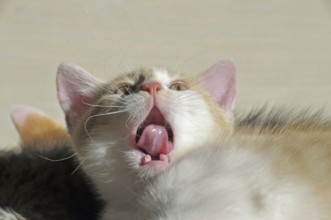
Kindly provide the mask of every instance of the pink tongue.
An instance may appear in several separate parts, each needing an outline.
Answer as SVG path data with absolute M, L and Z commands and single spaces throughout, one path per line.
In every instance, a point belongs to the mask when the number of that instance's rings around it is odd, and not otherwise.
M 168 140 L 168 135 L 167 131 L 163 126 L 153 125 L 148 125 L 144 130 L 136 146 L 142 149 L 148 154 L 155 157 L 160 155 L 161 154 L 168 154 L 171 150 L 172 152 L 173 144 L 169 141 Z

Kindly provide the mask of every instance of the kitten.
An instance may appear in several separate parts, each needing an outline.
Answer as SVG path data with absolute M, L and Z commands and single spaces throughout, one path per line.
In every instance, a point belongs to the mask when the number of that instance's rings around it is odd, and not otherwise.
M 34 108 L 25 106 L 20 106 L 13 110 L 11 116 L 20 134 L 22 142 L 20 146 L 24 150 L 20 153 L 8 152 L 0 156 L 0 219 L 11 219 L 15 220 L 36 219 L 48 220 L 69 219 L 84 219 L 89 220 L 94 219 L 98 219 L 103 207 L 103 202 L 100 198 L 90 180 L 80 168 L 80 164 L 77 160 L 71 148 L 71 144 L 65 130 L 50 119 L 45 114 Z
M 236 75 L 235 65 L 230 61 L 221 61 L 203 73 L 194 78 L 179 74 L 174 74 L 164 69 L 152 67 L 136 70 L 107 82 L 103 82 L 95 78 L 77 65 L 66 63 L 61 64 L 58 70 L 57 80 L 58 98 L 66 116 L 67 125 L 83 168 L 90 175 L 107 204 L 103 219 L 224 219 L 228 220 L 249 219 L 260 220 L 331 219 L 331 180 L 328 176 L 331 172 L 331 126 L 314 120 L 294 120 L 282 121 L 282 117 L 269 122 L 270 116 L 263 118 L 260 114 L 252 118 L 248 117 L 236 123 L 235 130 L 232 111 L 234 106 Z

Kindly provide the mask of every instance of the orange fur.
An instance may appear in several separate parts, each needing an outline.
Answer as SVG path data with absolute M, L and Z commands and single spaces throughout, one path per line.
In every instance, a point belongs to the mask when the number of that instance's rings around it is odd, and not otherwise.
M 60 147 L 65 146 L 70 143 L 71 140 L 65 128 L 55 122 L 49 117 L 38 110 L 30 107 L 16 107 L 12 112 L 12 119 L 21 139 L 21 146 L 22 150 L 35 149 L 45 150 L 54 148 L 55 147 Z

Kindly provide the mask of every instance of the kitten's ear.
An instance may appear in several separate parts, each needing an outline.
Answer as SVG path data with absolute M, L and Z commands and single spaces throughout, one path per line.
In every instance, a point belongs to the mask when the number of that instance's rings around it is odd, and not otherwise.
M 209 92 L 210 95 L 216 103 L 218 103 L 225 111 L 229 111 L 233 110 L 234 106 L 234 102 L 236 93 L 236 69 L 235 65 L 232 61 L 228 60 L 224 60 L 215 64 L 211 67 L 205 72 L 199 75 L 198 79 L 202 87 Z
M 35 116 L 40 118 L 45 117 L 46 117 L 46 114 L 38 109 L 31 106 L 23 105 L 19 105 L 13 107 L 10 113 L 10 116 L 15 127 L 22 137 L 24 134 L 21 133 L 22 128 L 26 126 L 28 124 L 27 121 L 31 119 L 29 118 L 35 117 Z
M 21 141 L 21 145 L 22 150 L 36 149 L 41 150 L 54 149 L 52 148 L 66 146 L 70 143 L 70 138 L 64 127 L 58 124 L 54 121 L 48 116 L 37 108 L 30 106 L 23 105 L 19 105 L 12 108 L 10 116 L 20 136 Z
M 61 106 L 66 116 L 66 122 L 70 133 L 72 128 L 76 126 L 77 123 L 85 112 L 89 109 L 90 105 L 94 103 L 98 95 L 98 90 L 100 87 L 100 81 L 98 80 L 86 71 L 77 65 L 69 63 L 62 63 L 59 67 L 57 73 L 57 95 Z

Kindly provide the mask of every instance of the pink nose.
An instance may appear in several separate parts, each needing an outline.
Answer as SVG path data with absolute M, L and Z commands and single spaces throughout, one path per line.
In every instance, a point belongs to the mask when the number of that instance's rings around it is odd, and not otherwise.
M 149 92 L 151 94 L 149 95 L 154 95 L 161 89 L 161 85 L 159 83 L 155 82 L 151 83 L 148 83 L 144 85 L 143 85 L 142 89 L 145 91 Z

